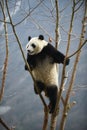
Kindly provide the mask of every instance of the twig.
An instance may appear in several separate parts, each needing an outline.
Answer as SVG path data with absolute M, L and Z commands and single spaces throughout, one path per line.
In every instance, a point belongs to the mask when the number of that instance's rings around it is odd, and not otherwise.
M 46 35 L 48 35 L 50 37 L 49 33 L 45 30 L 47 29 L 42 28 L 44 27 L 42 26 L 34 19 L 32 19 L 34 18 L 30 16 L 30 17 L 32 21 L 35 25 L 37 27 L 44 31 Z M 53 39 L 55 38 L 51 37 L 53 41 L 55 40 Z
M 10 24 L 10 22 L 4 21 L 0 19 L 0 22 L 8 24 Z
M 29 13 L 20 21 L 13 26 L 16 26 L 20 24 L 28 17 L 29 17 L 29 16 L 40 4 L 45 0 L 41 0 Z
M 68 34 L 70 33 L 66 30 L 64 28 L 61 24 L 60 27 L 66 34 Z M 74 35 L 71 31 L 71 35 L 74 37 L 79 39 L 80 38 L 76 36 L 78 35 L 74 33 Z
M 78 1 L 78 3 L 75 3 L 76 5 L 80 2 L 82 3 L 78 6 L 78 8 L 73 12 L 76 12 L 80 9 L 83 4 L 85 0 L 82 0 L 82 2 L 80 1 Z
M 81 51 L 82 47 L 87 43 L 87 40 L 85 40 L 82 45 L 78 48 L 78 50 L 74 52 L 74 53 L 67 57 L 68 58 L 70 58 L 76 54 L 80 51 Z
M 71 1 L 67 1 L 66 5 L 65 6 L 61 11 L 60 9 L 60 13 L 62 13 L 64 10 L 65 12 L 65 10 L 71 3 Z
M 56 22 L 55 35 L 55 47 L 57 50 L 58 46 L 59 35 L 58 31 L 59 27 L 58 28 L 59 22 L 59 18 L 58 5 L 58 0 L 55 0 L 56 13 Z
M 0 123 L 8 130 L 12 130 L 12 129 L 8 127 L 6 123 L 0 118 Z

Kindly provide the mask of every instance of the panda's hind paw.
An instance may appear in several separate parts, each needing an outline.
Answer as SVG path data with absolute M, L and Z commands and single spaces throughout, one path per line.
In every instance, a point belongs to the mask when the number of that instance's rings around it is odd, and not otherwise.
M 51 103 L 50 102 L 48 106 L 49 110 L 49 112 L 51 115 L 54 111 L 55 109 L 54 105 L 53 107 Z

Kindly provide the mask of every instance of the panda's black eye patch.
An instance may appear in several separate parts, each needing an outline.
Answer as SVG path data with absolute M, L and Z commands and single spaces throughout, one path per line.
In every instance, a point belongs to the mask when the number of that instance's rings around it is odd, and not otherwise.
M 34 48 L 37 46 L 34 44 L 30 45 Z

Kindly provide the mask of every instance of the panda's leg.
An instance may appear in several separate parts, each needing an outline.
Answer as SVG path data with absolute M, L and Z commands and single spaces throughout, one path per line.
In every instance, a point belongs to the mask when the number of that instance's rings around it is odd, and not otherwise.
M 49 113 L 53 113 L 55 109 L 57 99 L 58 91 L 57 86 L 54 85 L 52 86 L 47 87 L 47 96 L 48 96 L 50 101 L 49 105 L 49 109 L 50 109 Z
M 38 91 L 36 90 L 38 89 L 40 93 L 44 90 L 45 86 L 43 85 L 45 84 L 39 81 L 36 81 L 34 84 L 34 88 L 35 94 L 38 94 Z M 37 89 L 36 88 L 37 86 Z

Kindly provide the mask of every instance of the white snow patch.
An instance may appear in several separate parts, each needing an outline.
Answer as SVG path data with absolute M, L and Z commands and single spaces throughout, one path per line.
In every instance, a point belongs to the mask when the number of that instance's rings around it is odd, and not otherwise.
M 0 106 L 0 115 L 4 114 L 10 110 L 12 108 L 9 106 Z

